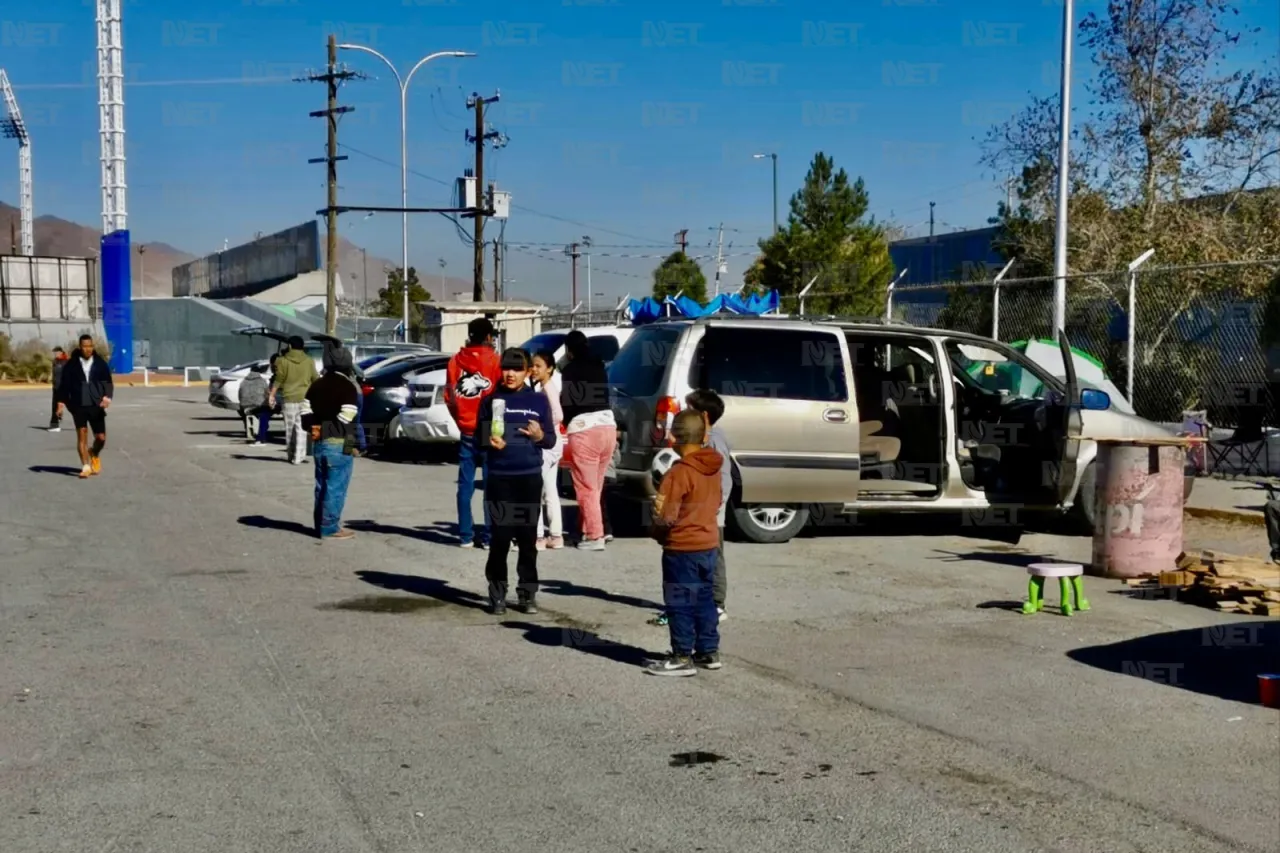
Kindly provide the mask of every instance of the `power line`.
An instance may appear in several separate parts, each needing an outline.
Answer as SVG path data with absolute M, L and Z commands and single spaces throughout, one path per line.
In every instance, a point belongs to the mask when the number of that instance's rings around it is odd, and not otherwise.
M 230 77 L 222 78 L 135 81 L 125 80 L 123 84 L 127 87 L 206 86 L 259 85 L 280 84 L 294 82 L 292 77 Z M 57 90 L 95 88 L 97 83 L 64 83 L 30 84 L 12 87 L 16 90 Z
M 513 203 L 511 207 L 533 215 L 596 231 L 607 233 L 630 239 L 645 241 L 646 246 L 666 245 L 668 241 L 658 241 L 637 235 L 606 228 L 597 224 L 583 222 L 548 213 Z M 342 149 L 377 162 L 399 169 L 400 164 L 355 148 L 342 143 Z M 410 168 L 408 173 L 452 189 L 455 184 Z
M 557 254 L 546 254 L 531 251 L 517 244 L 507 244 L 505 248 L 524 253 L 540 259 L 569 265 L 571 261 L 566 254 L 562 246 Z M 592 272 L 623 277 L 639 279 L 647 281 L 651 280 L 651 276 L 606 269 L 595 268 Z

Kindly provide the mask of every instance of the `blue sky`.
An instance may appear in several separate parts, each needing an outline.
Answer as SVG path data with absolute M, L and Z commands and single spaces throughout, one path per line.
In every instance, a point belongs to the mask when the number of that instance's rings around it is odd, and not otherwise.
M 817 149 L 868 183 L 874 213 L 925 234 L 932 200 L 940 230 L 982 225 L 1003 196 L 1002 176 L 985 175 L 976 160 L 983 129 L 1036 94 L 1057 90 L 1062 9 L 1056 0 L 868 0 L 858 4 L 792 0 L 701 0 L 690 2 L 404 0 L 357 4 L 320 0 L 124 0 L 129 223 L 136 242 L 158 240 L 201 254 L 306 220 L 324 205 L 324 168 L 305 161 L 323 154 L 324 124 L 307 113 L 324 106 L 324 86 L 286 80 L 324 63 L 326 34 L 376 47 L 403 69 L 436 50 L 473 50 L 477 58 L 438 60 L 420 70 L 409 91 L 409 204 L 447 207 L 453 179 L 471 164 L 469 93 L 502 91 L 488 118 L 510 143 L 487 157 L 486 175 L 513 196 L 507 243 L 531 246 L 507 254 L 512 296 L 567 302 L 570 270 L 558 248 L 587 234 L 593 239 L 593 290 L 613 296 L 644 291 L 657 257 L 672 249 L 674 232 L 688 228 L 691 254 L 712 254 L 716 226 L 724 222 L 730 282 L 738 282 L 757 238 L 770 231 L 771 166 L 755 152 L 778 152 L 780 217 Z M 0 63 L 9 73 L 33 136 L 36 210 L 96 226 L 100 220 L 93 2 L 8 0 L 0 21 Z M 350 65 L 377 77 L 344 86 L 341 100 L 356 107 L 339 130 L 349 160 L 339 165 L 343 203 L 399 205 L 399 93 L 388 70 L 373 57 L 344 53 Z M 410 218 L 410 258 L 429 284 L 443 256 L 449 276 L 470 277 L 471 249 L 441 216 Z M 342 217 L 343 234 L 380 256 L 400 258 L 399 216 Z M 1261 44 L 1277 44 L 1276 0 L 1243 0 L 1245 21 L 1267 28 Z M 0 155 L 0 200 L 17 204 L 17 166 Z M 1079 0 L 1077 15 L 1105 7 L 1101 0 Z

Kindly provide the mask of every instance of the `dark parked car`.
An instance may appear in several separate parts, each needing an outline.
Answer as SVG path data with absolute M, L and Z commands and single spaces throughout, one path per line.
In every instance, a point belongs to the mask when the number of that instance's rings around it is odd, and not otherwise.
M 390 359 L 388 363 L 375 365 L 365 374 L 362 386 L 363 402 L 361 420 L 366 432 L 369 449 L 375 452 L 402 438 L 399 422 L 400 409 L 409 402 L 409 376 L 422 371 L 441 369 L 447 365 L 450 356 L 446 354 L 432 353 L 420 356 Z

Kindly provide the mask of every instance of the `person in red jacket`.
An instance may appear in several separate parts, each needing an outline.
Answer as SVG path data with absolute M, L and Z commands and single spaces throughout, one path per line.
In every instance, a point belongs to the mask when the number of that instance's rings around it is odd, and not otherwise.
M 487 483 L 487 456 L 476 440 L 478 414 L 483 400 L 494 393 L 501 379 L 500 358 L 495 348 L 497 330 L 487 318 L 477 318 L 468 323 L 468 343 L 448 362 L 445 402 L 461 434 L 459 453 L 457 489 L 457 506 L 460 547 L 472 549 L 477 543 L 472 504 L 475 492 L 476 468 L 480 467 L 484 478 Z M 479 536 L 479 547 L 486 548 L 491 530 L 490 515 L 487 502 L 484 507 L 484 527 Z

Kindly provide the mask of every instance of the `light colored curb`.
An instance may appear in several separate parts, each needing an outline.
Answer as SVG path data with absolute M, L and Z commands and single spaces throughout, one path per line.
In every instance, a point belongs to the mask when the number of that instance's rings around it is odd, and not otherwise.
M 1221 509 L 1185 506 L 1183 513 L 1187 516 L 1230 523 L 1257 526 L 1265 526 L 1265 517 L 1260 513 Z

